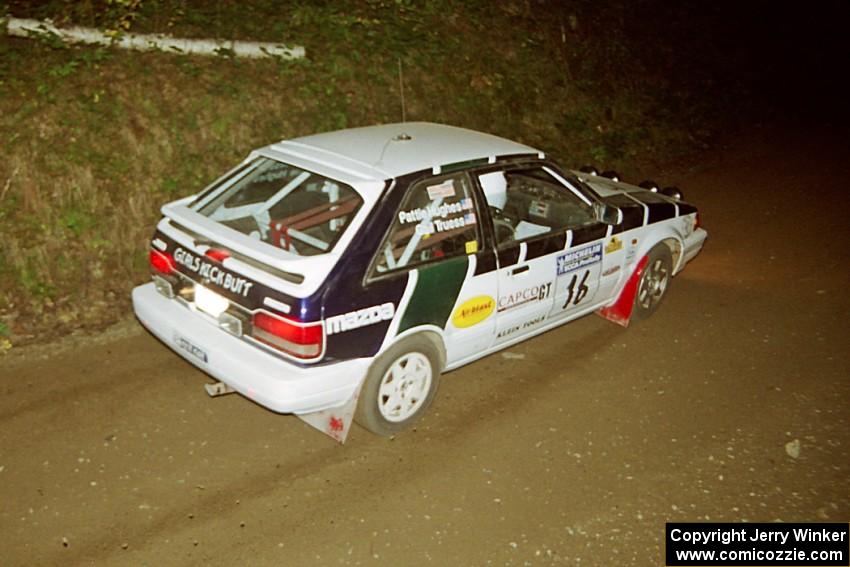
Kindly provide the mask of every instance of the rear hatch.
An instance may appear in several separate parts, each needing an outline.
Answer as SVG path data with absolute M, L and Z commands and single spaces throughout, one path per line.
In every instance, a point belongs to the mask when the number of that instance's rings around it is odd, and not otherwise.
M 241 164 L 199 195 L 163 206 L 164 217 L 153 238 L 150 259 L 158 289 L 201 315 L 213 319 L 226 331 L 301 360 L 315 360 L 321 357 L 323 345 L 320 305 L 310 299 L 340 256 L 335 250 L 348 234 L 364 203 L 360 194 L 348 185 L 276 160 L 259 156 Z

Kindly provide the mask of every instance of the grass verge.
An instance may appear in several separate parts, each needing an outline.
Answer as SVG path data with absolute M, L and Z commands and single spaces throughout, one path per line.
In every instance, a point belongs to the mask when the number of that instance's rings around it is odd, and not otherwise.
M 279 2 L 228 3 L 178 2 L 44 2 L 34 8 L 13 2 L 5 7 L 18 17 L 53 17 L 60 25 L 73 23 L 144 32 L 169 32 L 179 36 L 285 41 L 307 46 L 308 59 L 293 61 L 190 57 L 178 54 L 126 52 L 110 48 L 68 47 L 46 36 L 34 41 L 0 37 L 0 134 L 4 155 L 0 168 L 0 339 L 18 344 L 60 335 L 75 329 L 99 329 L 129 313 L 129 289 L 147 279 L 146 248 L 162 203 L 195 192 L 254 148 L 280 139 L 326 130 L 401 120 L 398 63 L 403 62 L 408 120 L 436 121 L 487 131 L 547 149 L 574 167 L 586 162 L 627 169 L 640 160 L 670 158 L 698 147 L 716 128 L 716 100 L 708 106 L 699 75 L 679 84 L 662 71 L 681 56 L 663 46 L 641 52 L 626 17 L 630 8 L 615 4 L 598 9 L 589 3 L 558 4 L 543 2 L 466 3 L 461 7 L 442 0 L 420 3 L 399 0 L 286 5 Z

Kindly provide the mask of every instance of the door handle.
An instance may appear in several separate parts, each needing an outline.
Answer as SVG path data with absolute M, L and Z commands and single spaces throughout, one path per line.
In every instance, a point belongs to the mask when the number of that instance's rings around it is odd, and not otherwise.
M 514 276 L 519 275 L 528 271 L 529 270 L 529 266 L 528 265 L 524 265 L 515 268 L 511 270 L 511 275 Z

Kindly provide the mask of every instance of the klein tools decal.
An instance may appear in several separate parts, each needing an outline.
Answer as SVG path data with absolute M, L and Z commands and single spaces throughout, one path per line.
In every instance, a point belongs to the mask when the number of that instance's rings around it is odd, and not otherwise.
M 623 246 L 622 240 L 621 240 L 615 236 L 606 244 L 605 249 L 605 254 L 610 254 L 617 251 L 621 250 Z
M 244 278 L 231 274 L 215 265 L 205 261 L 200 257 L 179 247 L 174 252 L 174 258 L 176 262 L 191 271 L 198 274 L 201 278 L 236 294 L 246 297 L 254 283 Z
M 458 328 L 468 328 L 484 321 L 493 313 L 496 303 L 493 297 L 486 295 L 480 295 L 472 298 L 459 305 L 454 312 L 452 319 L 453 325 Z
M 375 324 L 392 319 L 395 312 L 395 304 L 388 302 L 383 304 L 369 307 L 346 313 L 329 317 L 325 320 L 326 334 L 330 335 L 348 331 Z
M 546 282 L 548 283 L 532 286 L 498 298 L 498 312 L 506 311 L 524 304 L 536 301 L 540 301 L 548 297 L 551 291 L 552 282 Z
M 542 314 L 530 320 L 526 321 L 521 324 L 516 325 L 502 330 L 497 333 L 497 338 L 503 338 L 508 336 L 520 330 L 526 329 L 541 323 L 546 320 L 546 314 Z
M 596 263 L 600 262 L 602 258 L 602 243 L 592 245 L 568 252 L 557 257 L 557 275 L 560 276 Z

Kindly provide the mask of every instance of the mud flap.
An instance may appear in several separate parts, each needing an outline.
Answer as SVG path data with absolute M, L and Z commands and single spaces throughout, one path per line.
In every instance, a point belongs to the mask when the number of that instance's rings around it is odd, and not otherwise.
M 302 421 L 324 433 L 340 443 L 344 443 L 351 428 L 359 397 L 360 391 L 359 387 L 354 395 L 344 405 L 334 408 L 303 414 L 296 414 Z
M 608 320 L 618 324 L 624 327 L 628 326 L 632 313 L 639 282 L 645 268 L 648 262 L 648 256 L 643 256 L 632 274 L 627 281 L 616 301 L 612 304 L 596 311 L 597 314 Z

